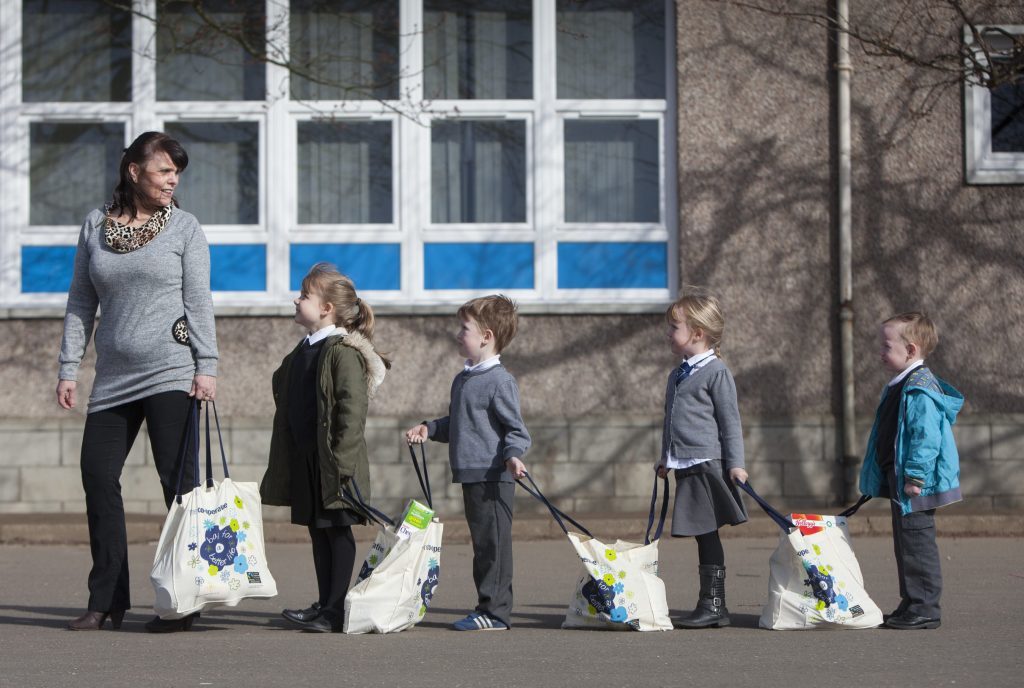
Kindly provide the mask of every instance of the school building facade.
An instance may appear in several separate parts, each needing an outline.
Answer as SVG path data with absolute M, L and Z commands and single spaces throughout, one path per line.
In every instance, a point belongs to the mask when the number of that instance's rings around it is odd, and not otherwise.
M 521 304 L 520 332 L 501 359 L 517 379 L 534 444 L 525 461 L 539 484 L 569 512 L 645 511 L 659 454 L 665 379 L 675 362 L 667 346 L 663 313 L 683 284 L 704 285 L 719 295 L 727 314 L 724 356 L 737 381 L 751 484 L 782 508 L 827 510 L 856 493 L 855 472 L 886 375 L 877 360 L 877 322 L 899 311 L 926 309 L 940 327 L 940 344 L 929 364 L 967 397 L 956 427 L 966 510 L 1024 510 L 1024 279 L 1024 83 L 994 93 L 971 85 L 932 90 L 933 73 L 852 49 L 848 72 L 827 29 L 708 0 L 495 0 L 467 3 L 450 0 L 209 2 L 206 21 L 182 3 L 140 0 L 131 13 L 103 0 L 0 2 L 0 512 L 84 512 L 78 456 L 94 353 L 83 364 L 80 408 L 64 413 L 53 401 L 63 312 L 80 220 L 110 197 L 122 148 L 144 130 L 161 129 L 183 142 L 191 158 L 177 194 L 183 208 L 197 215 L 209 237 L 220 360 L 218 404 L 233 479 L 258 480 L 265 466 L 273 411 L 269 376 L 301 335 L 290 302 L 309 264 L 329 259 L 350 275 L 378 315 L 376 343 L 395 363 L 372 405 L 367 429 L 375 502 L 391 510 L 419 492 L 401 433 L 419 420 L 444 415 L 451 378 L 462 368 L 454 344 L 456 306 L 473 296 L 503 291 Z M 146 437 L 141 434 L 121 476 L 127 511 L 159 514 L 164 508 Z M 887 21 L 897 10 L 883 0 L 850 3 L 850 23 Z M 1008 11 L 982 20 L 1015 36 L 1024 33 L 1024 17 Z M 446 446 L 427 446 L 434 485 L 446 484 Z M 438 506 L 443 515 L 461 512 L 461 492 L 449 484 Z M 843 248 L 844 188 L 848 189 L 851 251 Z M 852 323 L 852 363 L 843 367 L 844 323 Z M 849 177 L 842 173 L 845 127 L 850 131 Z M 849 74 L 849 115 L 843 115 L 842 74 Z M 846 269 L 852 294 L 845 299 L 839 281 Z

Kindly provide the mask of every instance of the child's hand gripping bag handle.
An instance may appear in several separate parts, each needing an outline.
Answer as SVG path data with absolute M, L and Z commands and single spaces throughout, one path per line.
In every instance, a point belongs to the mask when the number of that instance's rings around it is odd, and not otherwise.
M 425 451 L 423 444 L 419 444 L 420 450 L 420 460 L 418 460 L 412 444 L 408 445 L 411 459 L 417 475 L 420 486 L 429 508 L 433 510 L 432 499 L 432 493 L 429 481 Z M 422 463 L 422 471 L 419 464 Z
M 593 535 L 583 526 L 555 506 L 545 497 L 531 476 L 528 471 L 525 475 L 531 486 L 527 486 L 521 479 L 515 481 L 529 494 L 545 505 L 555 520 L 564 532 L 568 535 L 568 530 L 564 522 L 567 521 L 588 537 L 593 538 Z

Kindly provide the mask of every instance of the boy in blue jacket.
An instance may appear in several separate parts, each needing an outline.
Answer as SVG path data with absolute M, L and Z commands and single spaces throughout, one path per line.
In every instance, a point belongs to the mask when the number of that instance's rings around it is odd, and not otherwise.
M 939 342 L 936 328 L 926 314 L 910 312 L 894 316 L 883 322 L 880 331 L 882 365 L 893 377 L 883 391 L 869 439 L 860 477 L 861 493 L 890 499 L 895 556 L 897 564 L 901 602 L 893 613 L 886 616 L 885 625 L 890 628 L 903 630 L 939 628 L 940 622 L 941 568 L 935 533 L 935 509 L 961 500 L 958 454 L 951 428 L 963 404 L 963 396 L 954 388 L 934 375 L 923 363 Z

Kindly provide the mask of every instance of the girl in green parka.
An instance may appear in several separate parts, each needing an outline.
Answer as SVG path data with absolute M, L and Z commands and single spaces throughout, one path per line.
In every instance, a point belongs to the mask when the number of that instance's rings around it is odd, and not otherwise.
M 268 466 L 260 488 L 264 505 L 291 506 L 291 522 L 309 527 L 319 597 L 308 609 L 285 609 L 281 615 L 304 630 L 322 632 L 341 631 L 345 602 L 357 550 L 350 526 L 366 522 L 362 514 L 344 493 L 354 494 L 353 482 L 363 500 L 370 500 L 369 468 L 364 433 L 368 402 L 381 383 L 390 362 L 373 348 L 374 315 L 370 306 L 358 298 L 352 281 L 328 263 L 317 263 L 303 279 L 300 296 L 294 300 L 296 321 L 309 333 L 273 373 L 272 384 L 276 407 Z

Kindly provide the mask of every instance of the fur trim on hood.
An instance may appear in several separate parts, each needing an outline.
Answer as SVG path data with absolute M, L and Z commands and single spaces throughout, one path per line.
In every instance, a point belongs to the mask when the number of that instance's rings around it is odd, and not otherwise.
M 349 332 L 343 335 L 342 343 L 356 350 L 362 357 L 366 365 L 368 397 L 372 398 L 384 379 L 386 372 L 386 367 L 383 360 L 376 352 L 371 342 L 364 336 L 357 332 Z

